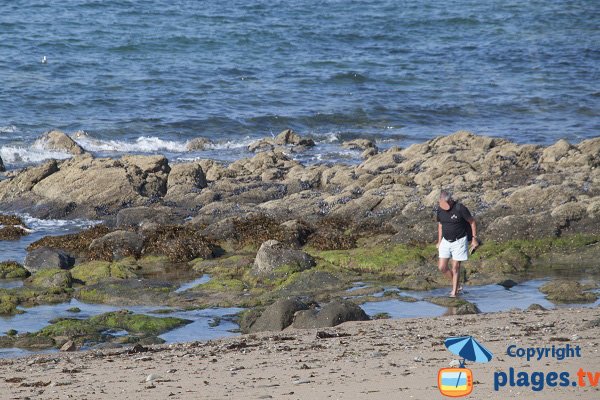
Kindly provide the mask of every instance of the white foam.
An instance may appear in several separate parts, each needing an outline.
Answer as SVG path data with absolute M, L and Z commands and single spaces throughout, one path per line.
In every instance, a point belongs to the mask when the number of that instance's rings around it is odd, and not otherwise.
M 14 125 L 9 125 L 7 126 L 0 126 L 0 133 L 13 133 L 17 132 L 18 128 Z
M 190 151 L 187 148 L 189 141 L 179 141 L 165 140 L 157 137 L 141 136 L 133 141 L 115 140 L 102 140 L 94 138 L 84 133 L 74 135 L 73 139 L 86 150 L 94 152 L 110 152 L 125 153 L 129 152 L 152 153 L 160 151 L 165 151 L 175 153 L 186 153 Z M 205 149 L 212 150 L 218 150 L 239 148 L 246 147 L 255 140 L 249 137 L 239 140 L 232 140 L 219 142 L 209 143 L 205 146 Z
M 50 159 L 66 159 L 72 157 L 69 153 L 48 150 L 37 144 L 28 148 L 17 146 L 4 146 L 0 148 L 0 156 L 3 160 L 5 164 L 36 163 Z
M 87 135 L 81 135 L 73 139 L 87 151 L 98 152 L 134 152 L 151 153 L 159 151 L 165 151 L 177 153 L 187 152 L 186 148 L 187 142 L 163 140 L 157 137 L 152 137 L 142 136 L 131 142 L 120 140 L 101 140 L 93 138 Z
M 65 220 L 53 219 L 40 219 L 33 217 L 28 214 L 16 214 L 21 217 L 28 228 L 34 231 L 53 231 L 63 229 L 69 229 L 78 228 L 82 229 L 91 227 L 100 223 L 101 221 L 82 219 Z

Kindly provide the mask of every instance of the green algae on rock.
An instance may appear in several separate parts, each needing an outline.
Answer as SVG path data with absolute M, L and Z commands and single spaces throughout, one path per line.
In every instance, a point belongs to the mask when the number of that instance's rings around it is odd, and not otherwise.
M 26 278 L 30 276 L 30 272 L 23 267 L 22 265 L 15 261 L 5 261 L 0 263 L 0 279 L 11 279 Z
M 157 317 L 139 314 L 134 314 L 126 310 L 120 310 L 99 315 L 86 319 L 62 318 L 34 333 L 0 337 L 0 347 L 43 348 L 58 346 L 67 340 L 72 340 L 79 344 L 115 339 L 111 332 L 126 330 L 129 335 L 124 342 L 137 342 L 145 337 L 151 339 L 157 335 L 190 323 L 190 320 L 172 317 Z
M 123 260 L 120 262 L 92 261 L 82 264 L 76 266 L 70 270 L 73 279 L 80 281 L 86 285 L 93 284 L 106 279 L 125 279 L 136 278 L 137 276 L 134 271 L 137 267 L 134 260 Z
M 60 290 L 72 287 L 72 277 L 69 271 L 61 269 L 43 269 L 38 271 L 30 277 L 25 280 L 24 285 L 30 287 Z
M 598 294 L 586 290 L 594 289 L 595 285 L 583 285 L 577 281 L 561 280 L 556 280 L 546 283 L 540 287 L 540 291 L 545 294 L 548 300 L 558 303 L 590 303 L 596 301 L 598 298 Z

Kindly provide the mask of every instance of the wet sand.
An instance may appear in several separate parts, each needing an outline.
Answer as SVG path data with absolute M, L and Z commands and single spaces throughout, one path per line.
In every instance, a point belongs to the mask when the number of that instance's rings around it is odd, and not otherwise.
M 495 371 L 508 373 L 511 366 L 517 372 L 569 372 L 572 381 L 576 381 L 578 369 L 600 372 L 600 309 L 596 307 L 545 311 L 520 311 L 474 315 L 345 323 L 334 328 L 319 330 L 292 330 L 276 333 L 257 334 L 212 341 L 150 347 L 147 351 L 133 352 L 122 349 L 41 355 L 24 358 L 0 360 L 0 391 L 2 399 L 129 399 L 133 398 L 156 399 L 383 399 L 387 398 L 428 399 L 444 398 L 437 389 L 437 372 L 457 357 L 445 349 L 443 342 L 446 337 L 472 335 L 494 354 L 493 360 L 486 364 L 470 363 L 466 366 L 473 371 L 474 389 L 469 398 L 490 399 L 600 399 L 600 387 L 548 387 L 536 392 L 531 387 L 501 387 L 498 392 L 493 389 Z M 539 361 L 508 357 L 507 348 L 513 344 L 520 347 L 580 346 L 581 357 L 566 358 L 561 361 L 547 357 Z M 341 336 L 328 338 L 318 338 L 319 331 Z

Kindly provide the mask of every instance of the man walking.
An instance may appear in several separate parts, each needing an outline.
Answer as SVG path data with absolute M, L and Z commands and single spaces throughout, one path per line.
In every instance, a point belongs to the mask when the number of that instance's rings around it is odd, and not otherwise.
M 462 289 L 459 285 L 460 267 L 462 261 L 468 260 L 469 249 L 467 249 L 471 240 L 471 252 L 475 250 L 479 245 L 476 234 L 477 230 L 476 223 L 467 207 L 460 203 L 454 201 L 450 192 L 446 191 L 441 191 L 439 199 L 439 206 L 436 217 L 438 224 L 438 237 L 437 246 L 439 253 L 439 270 L 451 280 L 452 284 L 452 290 L 449 297 L 456 297 Z M 452 259 L 451 270 L 448 266 L 450 258 Z

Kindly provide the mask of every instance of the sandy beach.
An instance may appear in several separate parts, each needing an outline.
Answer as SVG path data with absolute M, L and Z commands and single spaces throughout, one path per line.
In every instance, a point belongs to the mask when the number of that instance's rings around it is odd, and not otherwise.
M 494 374 L 514 368 L 516 372 L 569 372 L 573 382 L 579 369 L 596 373 L 600 368 L 599 324 L 600 311 L 597 307 L 546 311 L 520 311 L 474 315 L 415 319 L 350 322 L 328 329 L 287 330 L 277 333 L 254 334 L 213 341 L 150 347 L 139 352 L 125 349 L 39 355 L 26 358 L 0 360 L 0 391 L 4 399 L 129 399 L 134 398 L 155 399 L 265 399 L 270 398 L 293 399 L 378 399 L 391 398 L 430 399 L 443 398 L 437 387 L 438 369 L 447 367 L 455 357 L 442 344 L 448 336 L 472 335 L 494 354 L 492 361 L 485 364 L 468 363 L 467 367 L 473 371 L 474 388 L 470 398 L 501 399 L 598 399 L 600 386 L 590 387 L 586 376 L 587 387 L 547 387 L 535 392 L 531 387 L 501 387 L 494 391 Z M 507 348 L 562 347 L 580 347 L 580 356 L 560 360 L 548 358 L 528 360 L 507 355 Z

